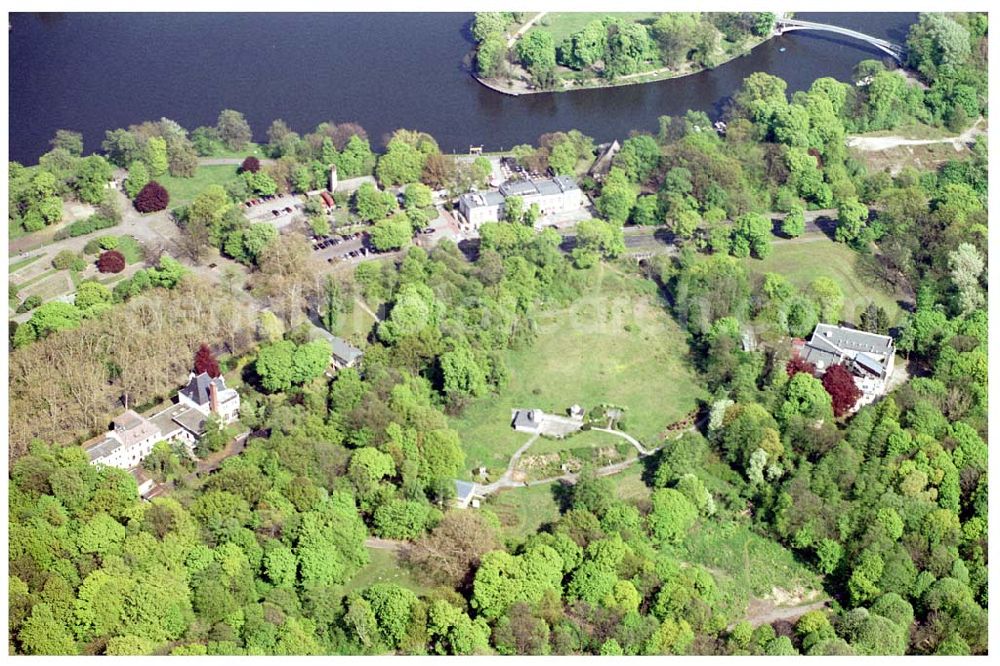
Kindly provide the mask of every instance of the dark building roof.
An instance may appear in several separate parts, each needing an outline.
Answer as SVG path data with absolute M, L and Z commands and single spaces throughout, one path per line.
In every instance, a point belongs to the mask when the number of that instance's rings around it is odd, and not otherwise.
M 459 480 L 455 480 L 456 499 L 460 502 L 464 504 L 468 502 L 476 492 L 477 488 L 477 484 Z
M 529 180 L 515 181 L 508 180 L 500 186 L 500 192 L 504 197 L 513 196 L 526 196 L 538 193 L 537 189 L 534 182 Z
M 99 458 L 103 458 L 110 454 L 123 444 L 118 440 L 109 436 L 104 436 L 98 441 L 85 449 L 89 459 L 91 462 Z
M 345 340 L 320 327 L 313 325 L 316 334 L 326 339 L 330 345 L 332 355 L 341 363 L 345 365 L 350 365 L 363 356 L 363 351 L 355 347 Z
M 841 349 L 859 352 L 868 352 L 883 355 L 893 351 L 893 341 L 891 337 L 829 324 L 819 323 L 816 328 L 810 341 L 810 345 L 819 340 L 831 342 Z
M 570 191 L 579 189 L 579 187 L 575 180 L 569 176 L 561 175 L 553 178 L 552 182 L 557 185 L 562 192 Z
M 820 323 L 816 327 L 812 336 L 803 346 L 799 355 L 805 360 L 815 364 L 817 368 L 824 371 L 833 365 L 847 361 L 853 361 L 863 371 L 881 377 L 885 372 L 889 361 L 894 353 L 894 343 L 891 337 L 833 325 Z
M 500 192 L 494 191 L 488 191 L 484 192 L 476 192 L 463 194 L 460 199 L 468 209 L 480 207 L 487 207 L 501 205 L 504 201 L 504 197 Z
M 525 409 L 517 409 L 514 414 L 512 425 L 515 428 L 526 428 L 533 429 L 537 428 L 540 424 L 539 414 L 538 410 L 533 409 L 529 410 Z
M 187 408 L 176 416 L 172 416 L 172 420 L 191 432 L 196 436 L 200 437 L 205 431 L 206 416 L 198 410 Z
M 214 383 L 218 392 L 221 393 L 226 390 L 225 382 L 221 375 L 213 380 L 208 374 L 204 372 L 190 379 L 189 383 L 180 392 L 200 406 L 209 404 L 209 385 Z

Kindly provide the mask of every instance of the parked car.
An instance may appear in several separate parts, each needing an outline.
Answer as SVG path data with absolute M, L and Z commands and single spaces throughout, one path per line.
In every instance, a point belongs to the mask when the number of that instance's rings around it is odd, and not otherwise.
M 435 231 L 433 227 L 428 227 L 424 229 L 422 233 L 427 234 L 431 234 Z

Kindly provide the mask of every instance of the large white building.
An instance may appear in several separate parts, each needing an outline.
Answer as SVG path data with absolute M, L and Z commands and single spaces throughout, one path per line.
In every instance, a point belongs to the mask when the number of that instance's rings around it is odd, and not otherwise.
M 484 222 L 497 222 L 504 216 L 504 205 L 507 198 L 513 196 L 521 197 L 525 211 L 534 204 L 538 205 L 542 216 L 578 210 L 584 205 L 583 193 L 573 179 L 567 176 L 558 176 L 548 179 L 526 180 L 510 180 L 502 184 L 499 189 L 483 192 L 473 192 L 462 195 L 459 199 L 459 212 L 476 228 Z
M 221 422 L 227 425 L 234 422 L 239 416 L 240 398 L 237 390 L 226 388 L 223 377 L 211 378 L 206 372 L 199 375 L 191 373 L 188 384 L 178 392 L 176 403 L 149 417 L 145 417 L 130 409 L 114 419 L 111 429 L 103 435 L 84 443 L 84 448 L 87 453 L 91 463 L 131 469 L 140 464 L 158 442 L 181 442 L 191 451 L 205 431 L 205 423 L 210 415 L 216 414 Z
M 843 364 L 851 372 L 855 383 L 863 394 L 854 407 L 855 410 L 872 402 L 886 392 L 888 381 L 893 372 L 895 355 L 894 342 L 891 337 L 829 324 L 820 323 L 816 327 L 810 340 L 797 343 L 796 350 L 799 358 L 815 365 L 818 374 L 823 375 L 832 365 Z

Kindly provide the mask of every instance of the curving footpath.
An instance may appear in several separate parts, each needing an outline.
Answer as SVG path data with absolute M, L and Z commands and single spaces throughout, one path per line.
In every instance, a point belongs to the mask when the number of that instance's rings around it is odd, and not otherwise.
M 561 481 L 575 483 L 580 475 L 576 473 L 568 473 L 553 477 L 527 482 L 516 482 L 512 480 L 514 471 L 521 457 L 540 436 L 536 433 L 520 448 L 513 455 L 506 471 L 502 477 L 493 483 L 484 486 L 477 484 L 476 494 L 485 497 L 502 489 L 530 487 Z M 639 454 L 636 458 L 625 460 L 596 469 L 595 474 L 600 477 L 612 475 L 622 471 L 642 459 L 652 455 L 659 451 L 661 447 L 647 449 L 634 437 L 622 431 L 608 428 L 593 428 L 592 430 L 608 433 L 625 439 L 636 448 Z M 681 437 L 685 432 L 694 431 L 698 426 L 698 422 L 688 428 L 677 433 L 674 439 Z
M 522 487 L 524 484 L 520 482 L 514 482 L 512 478 L 518 462 L 525 451 L 539 438 L 540 434 L 535 434 L 523 445 L 514 453 L 504 474 L 497 481 L 485 486 L 477 486 L 478 493 L 484 496 L 503 488 L 509 488 Z
M 914 146 L 950 143 L 958 151 L 974 141 L 979 134 L 984 134 L 985 130 L 978 128 L 983 119 L 981 115 L 970 128 L 958 136 L 940 139 L 911 139 L 900 136 L 871 137 L 867 136 L 850 136 L 847 140 L 847 146 L 868 152 L 881 151 L 903 146 Z

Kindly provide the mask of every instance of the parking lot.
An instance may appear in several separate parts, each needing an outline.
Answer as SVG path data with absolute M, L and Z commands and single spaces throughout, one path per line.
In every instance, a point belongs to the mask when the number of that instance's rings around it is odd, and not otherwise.
M 360 259 L 376 253 L 370 245 L 368 234 L 364 232 L 358 232 L 354 234 L 345 235 L 311 236 L 312 249 L 317 253 L 317 257 L 330 263 L 342 260 Z
M 549 175 L 528 170 L 520 165 L 514 157 L 505 157 L 500 160 L 501 183 L 513 179 L 531 179 L 533 180 L 547 178 Z
M 259 222 L 266 221 L 274 223 L 276 227 L 281 228 L 290 223 L 294 218 L 296 214 L 302 212 L 303 204 L 298 196 L 292 195 L 272 195 L 253 198 L 243 204 L 243 211 L 246 217 L 252 222 Z

